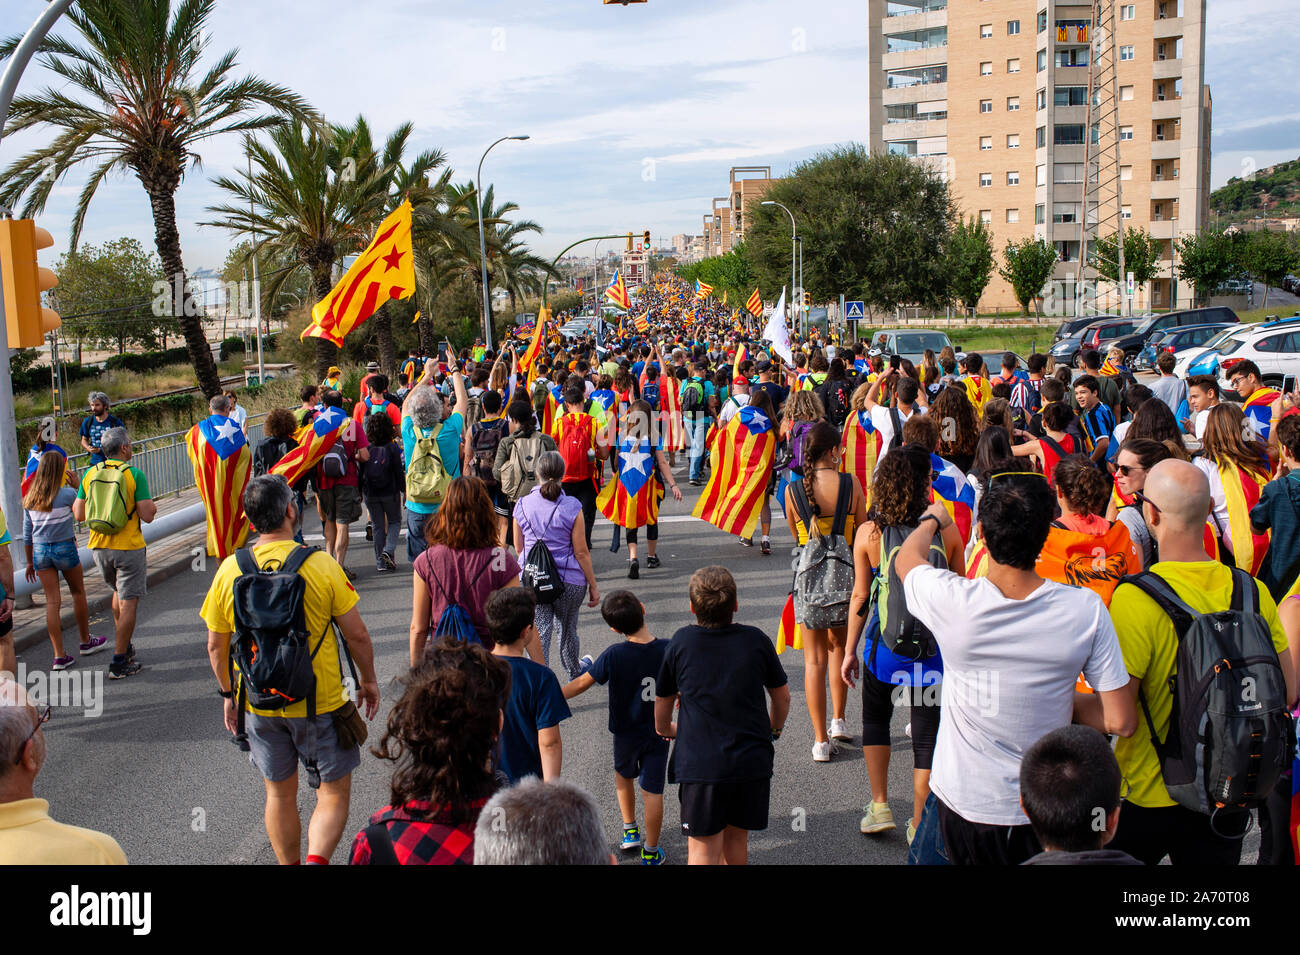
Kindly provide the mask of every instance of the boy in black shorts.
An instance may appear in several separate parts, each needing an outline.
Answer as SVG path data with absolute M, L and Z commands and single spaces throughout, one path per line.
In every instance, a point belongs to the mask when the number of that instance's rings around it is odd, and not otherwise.
M 661 865 L 665 856 L 659 844 L 663 815 L 663 800 L 669 748 L 669 741 L 655 734 L 654 719 L 655 684 L 669 641 L 654 638 L 644 623 L 644 607 L 632 592 L 620 589 L 606 596 L 600 609 L 609 628 L 627 638 L 603 651 L 586 672 L 562 688 L 566 701 L 597 684 L 609 685 L 609 730 L 612 734 L 617 793 L 624 829 L 620 848 L 625 851 L 639 849 L 643 865 Z M 639 779 L 645 811 L 646 825 L 644 839 L 636 821 L 635 784 Z
M 724 567 L 712 566 L 694 572 L 689 584 L 690 606 L 698 624 L 677 630 L 667 649 L 656 688 L 655 727 L 659 735 L 678 740 L 669 763 L 669 781 L 678 783 L 683 830 L 688 834 L 688 864 L 747 864 L 748 831 L 767 828 L 775 742 L 783 727 L 791 704 L 786 674 L 778 660 L 772 640 L 758 628 L 732 623 L 738 606 L 735 580 Z M 674 704 L 681 702 L 677 723 L 672 723 Z M 764 692 L 771 701 L 770 715 Z

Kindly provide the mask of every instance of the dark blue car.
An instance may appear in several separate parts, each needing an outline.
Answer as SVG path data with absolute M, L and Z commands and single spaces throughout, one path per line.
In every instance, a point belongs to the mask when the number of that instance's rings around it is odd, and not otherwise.
M 1176 327 L 1154 333 L 1139 354 L 1135 362 L 1135 370 L 1154 370 L 1160 353 L 1178 354 L 1188 348 L 1202 345 L 1221 330 L 1233 326 L 1223 323 L 1216 323 Z

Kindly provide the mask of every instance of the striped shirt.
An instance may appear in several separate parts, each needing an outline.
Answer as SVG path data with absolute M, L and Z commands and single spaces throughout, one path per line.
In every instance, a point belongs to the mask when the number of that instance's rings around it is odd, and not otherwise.
M 53 505 L 49 511 L 24 510 L 23 539 L 32 544 L 42 543 L 49 544 L 75 539 L 75 523 L 71 509 L 77 497 L 76 491 L 69 487 L 63 487 L 57 492 Z

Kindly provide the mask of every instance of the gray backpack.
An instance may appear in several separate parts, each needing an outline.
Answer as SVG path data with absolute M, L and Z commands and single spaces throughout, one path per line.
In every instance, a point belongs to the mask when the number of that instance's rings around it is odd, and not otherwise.
M 793 594 L 796 620 L 804 627 L 810 629 L 826 629 L 846 626 L 850 601 L 854 584 L 854 565 L 852 551 L 844 535 L 848 511 L 852 501 L 853 479 L 851 475 L 840 474 L 832 529 L 829 535 L 821 535 L 802 482 L 789 484 L 798 514 L 808 531 L 808 543 L 796 549 L 793 564 L 795 574 Z
M 508 501 L 515 502 L 525 496 L 537 484 L 536 473 L 536 463 L 543 450 L 542 441 L 542 432 L 535 431 L 526 438 L 515 438 L 501 470 L 500 488 Z
M 903 584 L 895 567 L 895 559 L 899 549 L 917 525 L 891 525 L 881 528 L 881 560 L 878 574 L 873 582 L 872 601 L 878 610 L 880 639 L 889 651 L 906 660 L 919 661 L 934 657 L 938 652 L 938 645 L 933 633 L 908 610 Z M 941 533 L 936 533 L 931 540 L 928 556 L 930 566 L 947 570 L 948 564 Z
M 1211 827 L 1218 812 L 1246 811 L 1263 803 L 1291 763 L 1296 741 L 1294 722 L 1286 706 L 1286 687 L 1269 626 L 1259 612 L 1255 579 L 1234 567 L 1230 609 L 1202 614 L 1188 606 L 1159 575 L 1146 571 L 1123 579 L 1151 597 L 1172 620 L 1178 640 L 1176 672 L 1170 681 L 1173 699 L 1168 732 L 1163 742 L 1159 739 L 1143 692 L 1139 697 L 1169 796 L 1182 806 L 1212 816 Z

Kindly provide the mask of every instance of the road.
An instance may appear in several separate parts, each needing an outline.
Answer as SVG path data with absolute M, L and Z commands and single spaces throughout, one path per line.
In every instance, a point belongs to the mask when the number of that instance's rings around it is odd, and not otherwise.
M 49 800 L 55 819 L 108 832 L 118 840 L 133 863 L 269 864 L 275 861 L 263 827 L 263 788 L 259 774 L 229 741 L 205 650 L 206 632 L 197 614 L 216 565 L 175 576 L 143 598 L 135 643 L 144 671 L 127 681 L 100 683 L 102 707 L 58 707 L 47 726 L 48 760 L 37 782 L 37 794 Z M 890 800 L 899 829 L 880 836 L 861 836 L 857 824 L 867 795 L 860 740 L 861 698 L 850 692 L 847 720 L 855 742 L 842 745 L 830 764 L 811 761 L 812 732 L 804 700 L 802 654 L 790 650 L 780 657 L 790 679 L 792 706 L 784 736 L 777 744 L 768 829 L 751 838 L 751 861 L 758 864 L 902 864 L 906 855 L 904 826 L 911 813 L 911 741 L 904 735 L 905 712 L 894 713 Z M 770 558 L 688 515 L 699 490 L 688 486 L 679 472 L 686 501 L 665 500 L 660 543 L 662 569 L 642 569 L 639 581 L 626 581 L 626 553 L 609 553 L 610 525 L 601 521 L 595 531 L 594 560 L 602 594 L 629 585 L 645 604 L 652 632 L 665 638 L 690 621 L 686 584 L 695 568 L 723 563 L 739 584 L 739 620 L 762 627 L 772 635 L 789 587 L 790 536 L 777 508 Z M 375 575 L 360 524 L 354 531 L 349 564 L 357 570 L 362 613 L 373 639 L 384 707 L 370 728 L 376 742 L 395 692 L 392 681 L 406 669 L 411 584 L 404 556 L 397 575 Z M 565 777 L 587 788 L 597 798 L 611 846 L 622 830 L 614 791 L 605 691 L 598 686 L 572 701 L 573 717 L 562 724 Z M 388 802 L 389 765 L 366 753 L 354 779 L 352 808 L 344 839 L 332 859 L 344 864 L 352 835 L 365 825 L 368 815 Z M 686 861 L 675 787 L 668 788 L 663 841 L 670 865 Z M 593 608 L 580 612 L 582 652 L 595 655 L 616 639 Z M 49 649 L 43 645 L 19 657 L 33 670 L 49 667 Z M 108 654 L 80 661 L 70 672 L 105 674 Z M 304 834 L 313 799 L 303 783 Z M 1259 840 L 1247 843 L 1245 857 L 1253 862 Z M 111 626 L 99 619 L 95 632 L 111 633 Z M 307 531 L 319 535 L 314 515 Z

